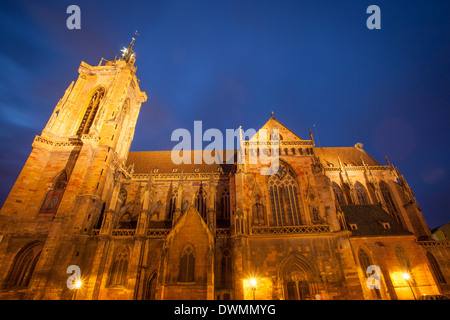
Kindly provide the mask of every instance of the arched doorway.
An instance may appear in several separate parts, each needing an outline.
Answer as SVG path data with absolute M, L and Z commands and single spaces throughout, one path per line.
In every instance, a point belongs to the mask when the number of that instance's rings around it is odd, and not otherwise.
M 146 282 L 144 296 L 144 300 L 155 300 L 156 294 L 156 283 L 157 281 L 156 272 L 154 272 L 148 277 Z
M 282 282 L 283 294 L 285 300 L 310 300 L 315 299 L 315 295 L 319 292 L 319 287 L 320 279 L 314 266 L 303 256 L 299 254 L 293 254 L 285 258 L 280 267 L 279 275 Z

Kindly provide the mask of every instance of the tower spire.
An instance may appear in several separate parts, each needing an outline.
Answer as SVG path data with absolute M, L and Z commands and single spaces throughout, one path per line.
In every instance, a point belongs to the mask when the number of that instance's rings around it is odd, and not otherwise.
M 137 36 L 141 35 L 137 32 L 139 31 L 135 31 L 134 35 L 127 49 L 124 47 L 121 51 L 122 53 L 121 60 L 127 61 L 128 63 L 131 58 L 135 57 L 135 52 L 133 51 L 133 47 L 135 39 L 136 34 Z

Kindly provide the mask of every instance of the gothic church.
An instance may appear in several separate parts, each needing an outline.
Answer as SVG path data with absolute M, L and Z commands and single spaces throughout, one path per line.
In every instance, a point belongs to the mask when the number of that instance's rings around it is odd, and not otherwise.
M 251 162 L 219 164 L 173 164 L 170 151 L 129 152 L 142 103 L 147 100 L 146 92 L 141 92 L 136 74 L 135 58 L 131 44 L 123 57 L 94 66 L 81 62 L 77 81 L 71 83 L 57 105 L 42 133 L 34 138 L 33 148 L 0 212 L 0 299 L 221 299 L 411 299 L 417 298 L 424 294 L 450 294 L 450 243 L 434 240 L 411 189 L 397 167 L 390 163 L 382 165 L 364 151 L 361 144 L 350 147 L 317 147 L 310 131 L 304 140 L 272 116 L 261 129 L 279 129 L 279 171 L 272 175 L 260 175 L 263 164 Z M 67 267 L 79 266 L 81 287 L 69 289 Z M 268 151 L 245 140 L 241 150 L 247 155 Z M 372 265 L 377 266 L 378 286 L 368 286 L 374 276 L 366 271 Z

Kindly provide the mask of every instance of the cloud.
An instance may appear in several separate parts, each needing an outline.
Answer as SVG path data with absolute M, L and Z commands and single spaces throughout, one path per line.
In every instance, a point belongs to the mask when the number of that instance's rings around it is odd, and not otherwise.
M 427 166 L 422 169 L 420 176 L 421 178 L 425 183 L 430 184 L 436 183 L 444 179 L 445 175 L 445 170 L 441 167 L 433 167 Z

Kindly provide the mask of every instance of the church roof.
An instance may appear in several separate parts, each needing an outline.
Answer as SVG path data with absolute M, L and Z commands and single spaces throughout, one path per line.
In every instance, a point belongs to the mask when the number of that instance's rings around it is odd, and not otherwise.
M 281 131 L 279 132 L 282 136 L 284 140 L 304 140 L 298 136 L 298 135 L 288 128 L 278 120 L 276 119 L 272 116 L 259 130 L 264 129 L 268 130 L 271 129 L 277 129 Z
M 224 160 L 222 164 L 217 163 L 224 156 L 226 156 L 226 152 L 220 150 L 212 158 L 208 156 L 209 152 L 205 153 L 201 164 L 194 164 L 194 151 L 186 151 L 191 153 L 191 159 L 190 164 L 182 163 L 177 165 L 172 161 L 171 152 L 173 151 L 138 151 L 129 153 L 126 166 L 134 164 L 134 174 L 145 174 L 154 173 L 156 168 L 158 173 L 171 173 L 176 172 L 180 173 L 182 171 L 185 173 L 211 173 L 212 171 L 217 172 L 221 168 L 225 174 L 232 171 L 234 167 L 233 161 L 228 161 Z M 210 161 L 216 160 L 216 163 L 209 164 L 205 163 L 205 159 Z M 236 151 L 233 150 L 233 159 Z
M 354 166 L 362 166 L 361 157 L 366 165 L 375 166 L 380 166 L 380 164 L 373 158 L 361 148 L 355 147 L 317 147 L 313 149 L 315 154 L 319 158 L 322 164 L 326 167 L 339 167 L 339 158 L 343 166 L 351 165 Z
M 340 206 L 344 214 L 347 224 L 356 224 L 357 230 L 348 229 L 352 231 L 352 237 L 362 237 L 385 236 L 412 235 L 412 233 L 408 232 L 379 205 L 352 205 L 348 206 Z M 384 228 L 383 223 L 389 223 L 389 228 Z

